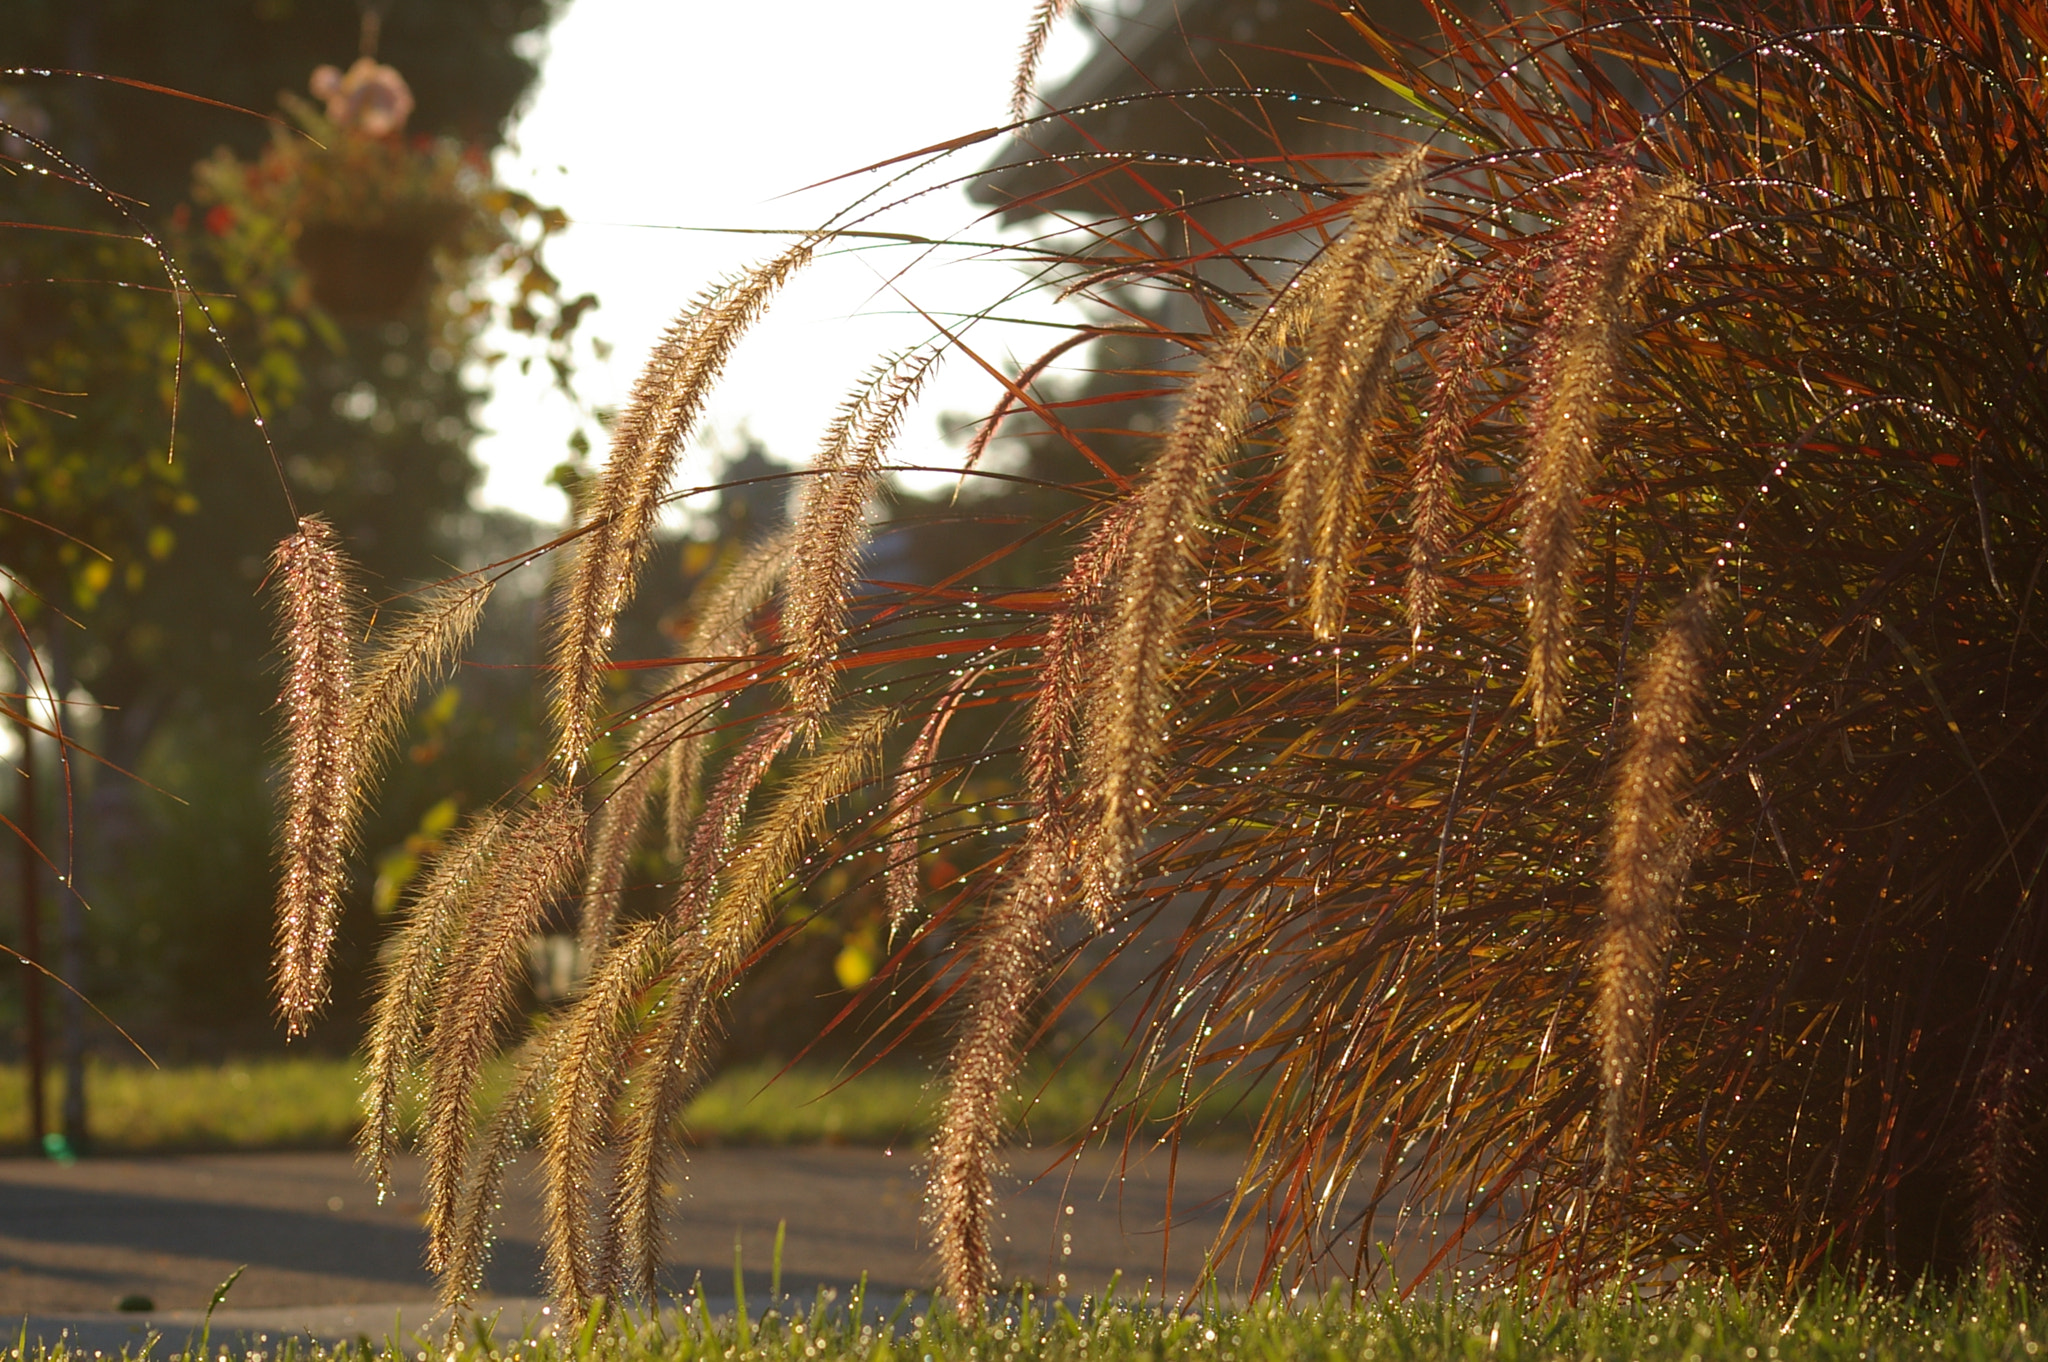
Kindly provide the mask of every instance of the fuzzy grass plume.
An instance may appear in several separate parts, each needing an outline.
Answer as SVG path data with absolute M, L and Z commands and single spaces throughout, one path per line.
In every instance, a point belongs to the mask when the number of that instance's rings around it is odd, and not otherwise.
M 608 657 L 615 620 L 634 593 L 638 573 L 685 439 L 693 428 L 706 397 L 736 345 L 782 285 L 811 258 L 813 243 L 808 239 L 705 296 L 683 313 L 658 343 L 614 429 L 611 454 L 586 512 L 583 535 L 564 585 L 552 648 L 557 761 L 571 777 L 579 770 L 592 739 L 603 662 Z
M 478 1079 L 497 1044 L 527 943 L 574 874 L 582 855 L 585 823 L 581 801 L 572 794 L 555 793 L 522 811 L 508 827 L 502 848 L 468 915 L 462 940 L 436 990 L 421 1151 L 426 1165 L 424 1196 L 430 1266 L 441 1272 L 454 1259 L 461 1189 L 472 1141 Z
M 1285 564 L 1290 590 L 1298 597 L 1308 582 L 1313 626 L 1319 638 L 1330 639 L 1341 626 L 1344 571 L 1359 504 L 1356 487 L 1370 472 L 1402 325 L 1433 270 L 1395 258 L 1396 243 L 1411 225 L 1422 196 L 1424 152 L 1420 148 L 1386 166 L 1351 208 L 1348 230 L 1329 250 L 1314 275 L 1316 295 L 1309 305 L 1314 318 L 1286 438 L 1286 466 L 1281 507 Z
M 510 812 L 494 807 L 474 815 L 440 850 L 405 904 L 398 933 L 386 947 L 386 959 L 366 1038 L 365 1119 L 358 1136 L 359 1153 L 381 1198 L 390 1192 L 390 1169 L 401 1139 L 399 1110 L 403 1085 L 416 1062 L 422 1037 L 428 1032 L 435 986 L 449 962 L 451 949 L 478 893 L 490 882 L 491 869 L 504 849 Z
M 675 921 L 677 960 L 660 1013 L 650 1027 L 625 1146 L 618 1161 L 611 1211 L 611 1270 L 620 1285 L 652 1294 L 662 1253 L 661 1187 L 672 1148 L 674 1124 L 704 1076 L 703 1058 L 716 1033 L 715 1004 L 728 991 L 769 927 L 775 894 L 796 869 L 803 852 L 816 841 L 834 804 L 877 777 L 882 743 L 895 717 L 884 709 L 848 717 L 822 738 L 815 752 L 794 766 L 718 873 L 716 896 L 702 922 Z
M 792 705 L 800 716 L 823 715 L 832 702 L 831 671 L 846 627 L 845 616 L 866 531 L 868 504 L 878 488 L 883 461 L 912 405 L 931 374 L 942 352 L 926 349 L 879 365 L 838 410 L 812 468 L 812 481 L 794 525 L 783 627 L 790 655 L 789 684 Z
M 1413 646 L 1418 647 L 1445 605 L 1445 570 L 1456 528 L 1455 490 L 1457 467 L 1476 416 L 1473 386 L 1491 372 L 1512 304 L 1529 286 L 1550 253 L 1540 248 L 1528 249 L 1482 282 L 1477 299 L 1443 340 L 1441 358 L 1427 398 L 1413 466 L 1405 604 Z
M 712 660 L 690 663 L 673 674 L 669 691 L 687 696 L 692 687 L 724 672 L 756 649 L 752 621 L 784 585 L 793 556 L 791 531 L 781 529 L 745 551 L 736 563 L 709 585 L 684 645 L 686 656 Z M 666 837 L 669 859 L 681 861 L 688 838 L 689 821 L 695 809 L 707 751 L 707 737 L 702 723 L 694 723 L 667 746 L 665 755 Z
M 1058 836 L 1035 836 L 1019 853 L 1022 863 L 995 908 L 975 933 L 965 990 L 963 1015 L 948 1063 L 947 1091 L 929 1158 L 927 1215 L 940 1265 L 940 1292 L 964 1318 L 978 1318 L 996 1281 L 992 1228 L 1002 1126 L 1002 1107 L 1021 1063 L 1019 1050 L 1064 892 L 1065 867 Z
M 697 693 L 699 687 L 720 677 L 755 648 L 751 621 L 785 581 L 792 555 L 790 532 L 781 531 L 749 549 L 700 588 L 682 650 L 687 661 L 669 671 L 632 730 L 630 743 L 606 781 L 593 831 L 579 929 L 580 947 L 588 960 L 600 956 L 627 887 L 627 873 L 660 786 L 666 809 L 667 856 L 674 863 L 686 861 L 709 738 L 709 706 Z
M 1711 647 L 1715 588 L 1705 584 L 1691 592 L 1667 617 L 1637 686 L 1628 741 L 1616 783 L 1604 881 L 1604 930 L 1598 952 L 1596 1026 L 1601 1046 L 1603 1178 L 1615 1179 L 1627 1159 L 1633 1128 L 1633 1111 L 1642 1089 L 1676 927 L 1677 906 L 1701 830 L 1680 813 L 1690 762 L 1688 744 L 1697 742 Z
M 302 1035 L 327 997 L 327 969 L 354 830 L 357 802 L 356 773 L 364 753 L 350 741 L 350 720 L 356 688 L 353 648 L 360 615 L 351 569 L 330 524 L 307 516 L 277 550 L 273 562 L 286 663 L 281 703 L 284 714 L 286 770 L 280 840 L 281 885 L 276 910 L 275 972 L 277 1008 L 290 1036 Z
M 1053 30 L 1070 7 L 1073 0 L 1036 0 L 1013 80 L 1010 108 L 1012 122 L 1021 122 L 1028 116 L 1035 85 L 1037 70 Z
M 1991 1281 L 2003 1280 L 2026 1270 L 2032 1256 L 2029 1250 L 2036 1218 L 2032 1205 L 2039 1055 L 2025 1015 L 2004 1018 L 1988 1046 L 1973 1106 L 1973 1139 L 1966 1171 L 1971 1195 L 1970 1232 L 1974 1253 Z
M 1308 289 L 1285 290 L 1264 312 L 1217 338 L 1191 376 L 1163 446 L 1136 494 L 1132 522 L 1109 593 L 1109 619 L 1092 659 L 1097 670 L 1083 698 L 1082 777 L 1092 804 L 1081 869 L 1083 907 L 1098 924 L 1108 920 L 1155 804 L 1152 782 L 1166 736 L 1170 673 L 1176 633 L 1184 618 L 1190 565 L 1203 536 L 1201 521 L 1218 474 L 1236 448 L 1270 370 L 1275 346 L 1299 312 L 1312 306 Z
M 367 783 L 389 755 L 402 733 L 412 704 L 422 691 L 442 679 L 473 637 L 496 583 L 487 577 L 461 577 L 433 587 L 383 635 L 360 667 L 344 740 L 359 756 L 358 780 Z
M 1600 425 L 1621 349 L 1628 300 L 1661 260 L 1666 238 L 1693 192 L 1684 180 L 1655 184 L 1630 165 L 1597 171 L 1588 185 L 1586 199 L 1564 227 L 1548 323 L 1538 342 L 1523 487 L 1522 536 L 1528 619 L 1528 695 L 1540 733 L 1554 731 L 1566 699 L 1576 588 L 1574 577 L 1582 550 L 1579 532 L 1589 480 L 1600 463 Z

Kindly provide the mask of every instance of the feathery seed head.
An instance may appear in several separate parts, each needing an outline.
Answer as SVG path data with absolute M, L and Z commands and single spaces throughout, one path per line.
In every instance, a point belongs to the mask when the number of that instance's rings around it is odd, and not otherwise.
M 353 645 L 359 613 L 350 568 L 333 528 L 317 517 L 306 517 L 276 551 L 274 560 L 286 664 L 282 701 L 287 755 L 280 852 L 281 882 L 277 905 L 275 969 L 278 1010 L 291 1036 L 303 1034 L 327 995 L 327 965 L 339 909 L 342 881 L 355 830 L 357 749 L 349 742 L 349 718 L 355 683 Z
M 814 721 L 831 703 L 831 670 L 846 629 L 845 614 L 867 529 L 867 506 L 879 486 L 883 460 L 942 352 L 926 348 L 878 365 L 844 403 L 829 428 L 813 467 L 813 479 L 797 516 L 783 625 L 792 659 L 788 678 L 792 703 L 798 713 Z
M 1295 308 L 1308 305 L 1308 298 L 1291 292 L 1249 322 L 1217 339 L 1188 383 L 1165 442 L 1137 492 L 1113 590 L 1110 615 L 1097 646 L 1093 682 L 1084 693 L 1083 770 L 1091 811 L 1082 864 L 1083 904 L 1096 923 L 1106 922 L 1134 855 L 1151 806 L 1145 791 L 1164 744 L 1170 658 L 1186 607 L 1188 570 L 1202 537 L 1199 519 L 1208 502 L 1212 483 L 1235 446 L 1271 367 L 1275 334 L 1289 325 Z
M 1600 417 L 1619 358 L 1628 300 L 1661 263 L 1667 236 L 1694 197 L 1689 182 L 1676 178 L 1663 185 L 1648 183 L 1632 165 L 1605 168 L 1593 177 L 1587 197 L 1564 227 L 1557 257 L 1552 309 L 1537 345 L 1528 451 L 1523 474 L 1521 528 L 1530 660 L 1526 686 L 1539 735 L 1547 738 L 1562 713 L 1576 600 L 1573 578 L 1581 550 L 1578 533 L 1587 487 L 1597 467 Z
M 614 429 L 612 451 L 589 506 L 576 556 L 566 575 L 556 622 L 553 655 L 557 763 L 573 777 L 593 739 L 603 671 L 616 618 L 632 597 L 664 493 L 706 397 L 736 345 L 788 278 L 811 259 L 815 242 L 805 238 L 780 255 L 704 296 L 675 322 L 656 347 Z
M 1704 825 L 1681 814 L 1681 796 L 1705 698 L 1705 678 L 1713 641 L 1712 612 L 1718 596 L 1712 582 L 1702 582 L 1668 615 L 1639 681 L 1627 747 L 1620 766 L 1611 817 L 1604 882 L 1604 928 L 1598 952 L 1596 1025 L 1601 1048 L 1603 1103 L 1603 1177 L 1613 1179 L 1625 1162 L 1677 923 L 1677 907 Z
M 1043 820 L 1017 854 L 1020 859 L 994 911 L 975 936 L 964 1013 L 949 1063 L 947 1092 L 929 1159 L 927 1216 L 941 1264 L 941 1291 L 965 1318 L 979 1317 L 995 1279 L 991 1230 L 1003 1102 L 1020 1064 L 1019 1045 L 1028 1003 L 1037 989 L 1049 928 L 1066 875 L 1064 841 Z

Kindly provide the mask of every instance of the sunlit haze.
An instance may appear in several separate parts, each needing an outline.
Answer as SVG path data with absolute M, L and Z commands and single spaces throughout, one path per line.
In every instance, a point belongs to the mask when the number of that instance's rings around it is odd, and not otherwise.
M 602 302 L 583 329 L 612 348 L 608 362 L 579 345 L 578 394 L 593 406 L 617 406 L 660 329 L 705 284 L 778 249 L 787 238 L 700 230 L 812 227 L 883 180 L 872 174 L 799 193 L 806 185 L 1003 121 L 1030 0 L 892 0 L 877 6 L 798 0 L 772 7 L 623 0 L 572 0 L 544 43 L 540 84 L 499 163 L 501 179 L 567 211 L 573 224 L 548 255 L 569 294 L 593 291 Z M 932 337 L 933 322 L 984 308 L 1023 281 L 1017 265 L 960 252 L 871 246 L 836 253 L 799 278 L 734 358 L 707 411 L 678 485 L 701 483 L 747 431 L 784 461 L 806 460 L 838 401 L 878 354 Z M 564 457 L 578 417 L 537 366 L 526 376 L 505 362 L 493 373 L 477 453 L 487 471 L 479 502 L 559 521 L 565 501 L 544 478 Z M 971 359 L 951 358 L 905 428 L 900 463 L 957 463 L 959 451 L 942 437 L 941 413 L 985 413 L 1001 390 Z M 869 225 L 895 231 L 990 241 L 997 230 L 958 188 L 941 188 Z M 965 337 L 991 363 L 1043 349 L 1045 331 L 1028 325 L 980 322 Z M 1087 51 L 1086 32 L 1070 23 L 1051 49 L 1044 76 L 1054 81 Z M 958 153 L 921 185 L 984 165 L 999 143 Z M 1052 304 L 1033 300 L 1023 316 L 1049 320 Z

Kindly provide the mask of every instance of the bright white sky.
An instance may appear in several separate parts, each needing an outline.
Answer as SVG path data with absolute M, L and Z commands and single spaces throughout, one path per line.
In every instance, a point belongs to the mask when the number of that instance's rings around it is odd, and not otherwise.
M 718 234 L 677 228 L 814 226 L 881 178 L 872 175 L 780 199 L 810 183 L 1005 121 L 1010 83 L 1032 0 L 793 0 L 756 5 L 687 0 L 572 0 L 547 39 L 539 87 L 498 166 L 503 181 L 566 209 L 575 224 L 550 248 L 549 263 L 569 293 L 594 292 L 602 302 L 583 329 L 615 347 L 609 364 L 580 352 L 579 391 L 593 405 L 618 405 L 659 331 L 704 284 L 777 250 L 787 238 Z M 837 255 L 798 278 L 735 356 L 699 430 L 677 486 L 702 484 L 746 428 L 783 461 L 806 462 L 837 403 L 878 354 L 932 335 L 905 299 L 940 317 L 981 308 L 1019 285 L 1018 267 L 956 250 L 926 257 L 901 246 Z M 528 378 L 500 365 L 476 450 L 488 473 L 478 500 L 556 522 L 565 514 L 564 498 L 543 479 L 562 460 L 577 417 L 538 370 Z M 958 450 L 942 441 L 940 413 L 985 414 L 1001 391 L 970 359 L 950 358 L 905 427 L 899 463 L 957 464 Z M 958 190 L 943 190 L 888 214 L 875 228 L 990 241 L 996 232 Z M 1052 338 L 1042 328 L 982 322 L 966 338 L 993 363 L 1036 354 Z M 1070 20 L 1048 54 L 1040 84 L 1049 86 L 1087 54 L 1086 33 Z M 963 174 L 985 163 L 1001 144 L 991 141 L 948 159 L 947 174 Z M 1034 301 L 1028 316 L 1051 318 L 1052 303 Z M 916 262 L 893 293 L 883 281 Z

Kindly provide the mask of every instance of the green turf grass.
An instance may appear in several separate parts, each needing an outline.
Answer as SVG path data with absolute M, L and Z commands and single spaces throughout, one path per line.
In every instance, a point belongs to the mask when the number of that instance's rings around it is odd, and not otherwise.
M 1268 1300 L 1243 1310 L 1162 1308 L 1156 1301 L 1013 1297 L 1002 1314 L 985 1323 L 965 1323 L 948 1310 L 824 1293 L 808 1308 L 755 1310 L 744 1318 L 685 1299 L 654 1321 L 616 1317 L 557 1339 L 497 1337 L 477 1326 L 451 1352 L 419 1340 L 364 1342 L 335 1350 L 272 1342 L 263 1352 L 266 1362 L 413 1362 L 432 1351 L 448 1362 L 981 1362 L 1135 1362 L 1178 1357 L 1213 1362 L 1666 1362 L 1891 1362 L 1895 1359 L 2028 1359 L 2039 1355 L 2048 1315 L 2031 1289 L 2011 1286 L 1919 1289 L 1893 1295 L 1835 1282 L 1788 1303 L 1707 1284 L 1681 1286 L 1653 1299 L 1618 1290 L 1576 1303 L 1503 1292 L 1470 1299 Z M 30 1347 L 28 1362 L 82 1362 L 82 1355 Z M 181 1338 L 153 1356 L 203 1362 Z
M 297 1058 L 163 1069 L 94 1063 L 88 1070 L 89 1128 L 95 1150 L 108 1153 L 224 1149 L 340 1148 L 350 1143 L 360 1118 L 360 1066 L 348 1059 Z M 928 1077 L 920 1070 L 881 1066 L 847 1078 L 825 1066 L 753 1064 L 726 1069 L 698 1098 L 685 1122 L 689 1138 L 699 1143 L 770 1145 L 915 1143 L 930 1131 L 934 1110 Z M 1097 1113 L 1104 1084 L 1078 1065 L 1042 1073 L 1023 1087 L 1014 1109 L 1021 1138 L 1061 1140 L 1084 1128 Z M 0 1066 L 0 1149 L 27 1146 L 26 1082 L 19 1066 Z M 1245 1112 L 1218 1105 L 1199 1127 L 1211 1138 L 1242 1138 Z M 47 1088 L 46 1119 L 57 1119 L 59 1082 L 52 1074 Z

